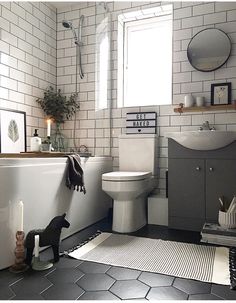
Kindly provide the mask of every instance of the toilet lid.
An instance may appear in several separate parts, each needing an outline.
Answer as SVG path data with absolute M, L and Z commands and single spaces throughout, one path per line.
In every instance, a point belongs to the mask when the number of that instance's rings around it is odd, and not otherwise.
M 102 176 L 102 180 L 112 181 L 127 181 L 142 180 L 147 178 L 151 176 L 151 172 L 133 172 L 120 171 L 116 172 L 104 173 Z

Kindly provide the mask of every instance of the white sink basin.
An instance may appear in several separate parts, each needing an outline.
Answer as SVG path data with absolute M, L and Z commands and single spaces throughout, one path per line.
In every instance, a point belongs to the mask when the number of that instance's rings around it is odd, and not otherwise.
M 201 131 L 194 131 L 172 132 L 168 132 L 163 136 L 170 138 L 174 140 L 181 145 L 187 148 L 197 150 L 213 150 L 221 148 L 226 146 L 236 140 L 236 132 L 234 131 L 220 131 L 216 130 L 212 131 L 208 130 L 205 130 Z

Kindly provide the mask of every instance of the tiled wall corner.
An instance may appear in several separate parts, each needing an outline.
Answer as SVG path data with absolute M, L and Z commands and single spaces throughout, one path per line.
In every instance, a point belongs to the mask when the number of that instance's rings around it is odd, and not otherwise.
M 56 83 L 56 9 L 52 7 L 49 3 L 39 2 L 0 2 L 0 99 L 0 107 L 22 111 L 26 112 L 27 136 L 27 148 L 29 148 L 29 137 L 33 134 L 34 128 L 38 128 L 40 136 L 45 137 L 45 126 L 44 115 L 35 100 L 39 97 L 43 97 L 43 90 L 50 85 L 55 87 Z

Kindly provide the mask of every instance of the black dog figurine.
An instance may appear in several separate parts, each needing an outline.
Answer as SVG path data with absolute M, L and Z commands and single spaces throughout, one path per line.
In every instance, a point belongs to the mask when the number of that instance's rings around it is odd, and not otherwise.
M 52 248 L 54 256 L 54 262 L 58 262 L 59 260 L 59 247 L 60 237 L 61 231 L 63 227 L 68 228 L 69 228 L 70 224 L 65 218 L 66 214 L 65 213 L 61 216 L 57 216 L 53 218 L 49 224 L 45 229 L 31 230 L 27 235 L 24 243 L 27 250 L 26 258 L 25 262 L 27 265 L 31 265 L 33 253 L 35 242 L 35 235 L 39 235 L 39 246 L 41 247 L 50 245 Z

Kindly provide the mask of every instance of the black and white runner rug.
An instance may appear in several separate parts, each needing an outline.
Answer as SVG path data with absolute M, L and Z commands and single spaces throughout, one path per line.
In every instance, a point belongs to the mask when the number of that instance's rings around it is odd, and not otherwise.
M 73 258 L 90 261 L 145 271 L 169 275 L 225 285 L 230 285 L 229 272 L 229 249 L 224 247 L 217 247 L 184 243 L 180 242 L 166 241 L 158 239 L 153 239 L 116 234 L 106 233 L 102 233 L 84 245 L 68 253 Z

